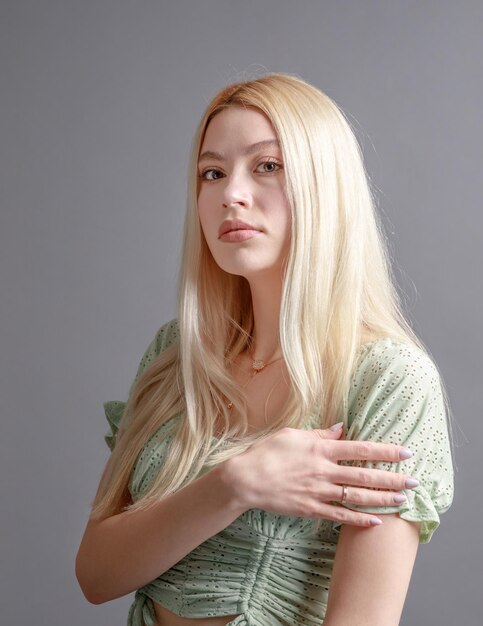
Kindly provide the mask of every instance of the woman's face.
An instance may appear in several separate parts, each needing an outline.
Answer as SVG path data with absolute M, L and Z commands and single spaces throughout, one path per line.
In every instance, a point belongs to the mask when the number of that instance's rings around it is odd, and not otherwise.
M 232 107 L 215 115 L 208 125 L 200 152 L 198 171 L 200 182 L 198 198 L 198 210 L 201 226 L 208 246 L 217 264 L 228 273 L 244 276 L 249 280 L 264 276 L 281 278 L 282 265 L 288 253 L 291 234 L 291 221 L 290 208 L 285 192 L 285 178 L 281 151 L 276 134 L 269 119 L 257 109 L 251 108 Z

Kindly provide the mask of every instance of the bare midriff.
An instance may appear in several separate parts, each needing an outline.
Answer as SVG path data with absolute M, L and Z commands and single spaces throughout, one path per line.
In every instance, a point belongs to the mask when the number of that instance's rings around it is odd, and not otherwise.
M 180 617 L 159 604 L 160 603 L 153 602 L 156 618 L 155 626 L 224 626 L 235 618 L 239 614 L 228 615 L 206 618 L 192 618 Z

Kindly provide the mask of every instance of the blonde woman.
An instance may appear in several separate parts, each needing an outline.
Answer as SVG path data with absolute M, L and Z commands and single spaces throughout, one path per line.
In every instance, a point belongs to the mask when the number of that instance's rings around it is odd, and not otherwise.
M 112 449 L 77 556 L 76 573 L 87 600 L 99 604 L 137 590 L 127 621 L 132 626 L 268 626 L 272 625 L 391 626 L 399 622 L 419 542 L 427 543 L 452 499 L 453 477 L 447 423 L 447 401 L 437 368 L 400 311 L 358 144 L 341 111 L 329 97 L 297 77 L 275 74 L 225 87 L 211 102 L 199 126 L 193 145 L 177 319 L 162 326 L 144 354 L 127 402 L 106 402 L 105 407 L 111 430 L 105 439 Z

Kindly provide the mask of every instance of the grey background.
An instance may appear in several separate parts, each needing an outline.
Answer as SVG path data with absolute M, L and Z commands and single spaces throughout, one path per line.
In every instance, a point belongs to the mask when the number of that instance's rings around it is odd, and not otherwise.
M 363 147 L 397 268 L 396 273 L 412 322 L 439 364 L 449 390 L 455 421 L 457 471 L 455 503 L 429 545 L 420 548 L 402 622 L 409 626 L 475 626 L 481 622 L 482 567 L 480 450 L 483 432 L 481 402 L 476 390 L 482 374 L 481 291 L 482 53 L 481 32 L 483 5 L 476 1 L 395 1 L 179 0 L 175 2 L 122 0 L 1 0 L 0 11 L 1 375 L 1 622 L 7 624 L 84 625 L 125 624 L 130 597 L 93 607 L 83 597 L 74 578 L 74 558 L 108 450 L 102 439 L 107 427 L 101 406 L 104 400 L 125 399 L 142 353 L 161 324 L 175 315 L 176 285 L 184 208 L 187 158 L 193 131 L 208 99 L 224 84 L 265 70 L 299 74 L 331 95 L 351 118 Z

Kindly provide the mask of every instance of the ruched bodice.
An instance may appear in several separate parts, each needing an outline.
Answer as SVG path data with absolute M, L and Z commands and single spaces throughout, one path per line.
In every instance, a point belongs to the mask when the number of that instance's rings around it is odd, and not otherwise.
M 155 618 L 153 600 L 179 616 L 197 618 L 237 614 L 229 626 L 321 625 L 325 614 L 340 524 L 325 520 L 278 515 L 259 509 L 249 509 L 223 530 L 207 540 L 150 583 L 137 591 L 127 619 L 129 626 L 152 626 Z M 358 462 L 354 464 L 406 473 L 418 478 L 420 486 L 404 492 L 408 501 L 399 507 L 363 507 L 346 504 L 349 508 L 377 513 L 397 513 L 404 519 L 420 522 L 420 542 L 427 542 L 439 524 L 439 515 L 451 505 L 453 491 L 453 472 L 443 398 L 437 371 L 431 359 L 419 349 L 387 338 L 364 344 L 360 349 L 347 399 L 345 438 L 397 443 L 409 447 L 413 453 L 412 458 L 400 464 Z M 141 497 L 159 471 L 181 415 L 176 415 L 165 422 L 143 447 L 132 472 L 129 488 L 134 502 Z M 143 356 L 131 390 L 142 372 L 165 348 L 179 340 L 178 326 L 175 320 L 160 329 Z M 118 400 L 103 404 L 110 427 L 105 441 L 113 448 L 125 405 Z M 310 418 L 304 428 L 318 427 L 315 418 Z
M 129 622 L 133 626 L 141 626 L 140 612 L 145 611 L 144 619 L 147 626 L 153 623 L 145 618 L 152 612 L 149 599 L 155 600 L 178 615 L 195 618 L 223 615 L 239 614 L 230 624 L 265 626 L 269 624 L 320 624 L 325 611 L 337 537 L 337 533 L 327 521 L 319 523 L 308 518 L 300 525 L 300 519 L 274 515 L 257 509 L 250 509 L 225 529 L 199 546 L 161 576 L 138 592 Z

